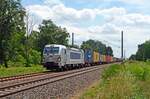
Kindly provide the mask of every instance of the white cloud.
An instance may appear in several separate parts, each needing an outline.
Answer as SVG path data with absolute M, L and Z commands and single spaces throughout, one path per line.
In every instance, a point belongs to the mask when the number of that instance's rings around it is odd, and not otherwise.
M 51 9 L 52 8 L 47 7 L 49 6 L 42 5 L 44 6 L 38 5 L 34 5 L 32 6 L 32 5 L 25 8 L 28 9 L 29 12 L 34 14 L 41 18 L 42 19 L 48 19 L 53 17 L 53 13 Z
M 30 10 L 31 13 L 33 13 L 42 19 L 52 19 L 57 25 L 61 25 L 62 27 L 66 27 L 67 29 L 70 33 L 74 32 L 75 33 L 75 37 L 76 43 L 81 44 L 82 41 L 90 39 L 94 39 L 104 41 L 104 40 L 109 41 L 104 43 L 109 44 L 111 43 L 119 46 L 120 44 L 120 31 L 124 29 L 125 35 L 125 47 L 127 50 L 127 55 L 128 57 L 131 53 L 135 53 L 137 48 L 137 44 L 144 42 L 145 39 L 149 39 L 150 35 L 150 28 L 149 30 L 150 24 L 150 16 L 137 13 L 128 13 L 125 8 L 121 8 L 114 7 L 106 9 L 97 9 L 99 8 L 91 9 L 82 9 L 78 10 L 70 7 L 67 7 L 64 5 L 58 0 L 55 2 L 50 2 L 55 0 L 45 0 L 45 5 L 35 5 L 27 6 L 26 8 Z M 93 24 L 86 26 L 81 26 L 81 23 L 88 23 L 92 22 L 94 23 L 99 16 L 103 16 L 104 18 L 104 23 L 102 24 Z M 119 49 L 114 46 L 113 45 L 113 49 L 115 49 L 115 52 L 114 52 L 116 56 L 120 56 L 118 52 L 121 49 Z
M 150 0 L 94 0 L 94 3 L 95 2 L 99 3 L 108 2 L 106 3 L 115 2 L 122 2 L 128 4 L 141 5 L 142 5 L 148 2 Z M 88 2 L 92 3 L 93 1 L 93 0 L 76 0 L 77 2 L 84 3 L 88 3 Z
M 121 8 L 114 7 L 107 9 L 99 10 L 99 14 L 110 15 L 112 16 L 117 15 L 123 15 L 127 13 L 126 10 L 127 9 Z
M 114 24 L 107 23 L 101 26 L 92 26 L 88 28 L 88 32 L 91 33 L 96 34 L 107 35 L 111 35 L 109 34 L 114 35 L 116 35 L 114 34 L 120 33 L 121 29 L 115 26 Z
M 44 5 L 37 5 L 27 6 L 27 10 L 28 8 L 31 12 L 32 13 L 36 14 L 36 15 L 41 17 L 43 19 L 53 19 L 54 21 L 63 22 L 63 23 L 65 22 L 78 23 L 82 21 L 84 21 L 82 22 L 89 20 L 87 21 L 92 21 L 97 17 L 95 16 L 102 15 L 106 17 L 115 16 L 119 16 L 126 13 L 126 10 L 123 8 L 118 8 L 114 7 L 109 9 L 85 9 L 77 10 L 73 8 L 66 7 L 62 4 L 57 4 L 59 5 L 54 5 L 56 6 L 51 7 Z
M 146 3 L 145 2 L 149 1 L 147 0 L 119 0 L 119 1 L 130 4 L 142 5 Z
M 48 5 L 49 6 L 54 6 L 60 4 L 61 4 L 63 3 L 59 0 L 44 0 L 44 4 Z

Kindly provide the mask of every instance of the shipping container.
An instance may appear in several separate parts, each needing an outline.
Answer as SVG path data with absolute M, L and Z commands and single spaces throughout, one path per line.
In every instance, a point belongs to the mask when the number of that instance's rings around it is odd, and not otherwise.
M 101 54 L 100 53 L 99 58 L 100 63 L 104 62 L 103 61 L 103 55 Z
M 84 60 L 86 64 L 91 64 L 93 61 L 93 51 L 88 49 L 84 50 Z
M 105 55 L 100 55 L 101 59 L 101 62 L 104 63 L 104 59 L 105 61 L 104 56 Z
M 106 55 L 106 62 L 109 63 L 111 62 L 111 56 L 110 55 Z
M 114 57 L 110 56 L 111 59 L 110 62 L 113 62 L 113 58 Z
M 94 51 L 93 54 L 93 62 L 95 63 L 99 63 L 99 53 Z
M 103 63 L 106 63 L 106 55 L 103 55 Z
M 100 58 L 102 64 L 103 62 L 103 55 L 100 55 Z

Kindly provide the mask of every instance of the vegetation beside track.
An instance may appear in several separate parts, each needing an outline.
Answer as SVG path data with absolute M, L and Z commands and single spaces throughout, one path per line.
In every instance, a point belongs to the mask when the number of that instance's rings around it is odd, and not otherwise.
M 102 75 L 102 80 L 98 82 L 91 87 L 89 88 L 78 97 L 81 99 L 149 99 L 150 97 L 150 62 L 144 62 L 130 61 L 128 62 L 123 63 L 125 64 L 117 65 L 113 65 L 109 67 L 105 70 L 104 71 Z
M 40 65 L 33 65 L 29 67 L 21 66 L 12 66 L 8 68 L 6 68 L 2 66 L 0 66 L 0 77 L 6 77 L 20 75 L 34 73 L 46 71 L 47 70 Z

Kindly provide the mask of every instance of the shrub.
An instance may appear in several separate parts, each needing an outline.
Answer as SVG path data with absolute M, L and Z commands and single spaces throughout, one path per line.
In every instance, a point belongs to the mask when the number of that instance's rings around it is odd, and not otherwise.
M 29 60 L 31 64 L 40 64 L 41 60 L 41 56 L 40 52 L 39 52 L 35 50 L 31 50 L 30 53 Z
M 25 63 L 25 59 L 21 54 L 17 53 L 11 60 L 13 62 L 18 62 Z
M 16 66 L 14 67 L 23 66 L 25 65 L 25 59 L 21 54 L 17 54 L 12 60 L 8 61 L 8 65 L 9 67 L 13 67 Z

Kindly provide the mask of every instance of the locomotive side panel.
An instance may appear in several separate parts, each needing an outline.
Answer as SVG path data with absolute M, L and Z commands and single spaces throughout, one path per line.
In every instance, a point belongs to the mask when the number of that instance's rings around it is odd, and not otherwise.
M 72 64 L 84 64 L 84 54 L 83 50 L 75 49 L 68 48 L 67 51 L 67 59 L 66 63 L 67 65 Z

